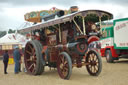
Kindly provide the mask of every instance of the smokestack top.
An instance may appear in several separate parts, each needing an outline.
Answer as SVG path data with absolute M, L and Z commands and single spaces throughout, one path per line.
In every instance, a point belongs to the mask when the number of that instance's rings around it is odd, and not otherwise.
M 73 13 L 78 11 L 78 6 L 72 6 L 70 7 L 71 13 Z

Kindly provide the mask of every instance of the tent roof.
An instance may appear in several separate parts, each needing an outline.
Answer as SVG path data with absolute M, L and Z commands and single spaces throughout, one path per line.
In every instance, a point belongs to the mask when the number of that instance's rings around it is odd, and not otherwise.
M 25 42 L 26 37 L 17 33 L 13 33 L 9 34 L 7 33 L 6 35 L 1 38 L 0 39 L 0 45 L 7 44 L 22 44 L 22 42 Z

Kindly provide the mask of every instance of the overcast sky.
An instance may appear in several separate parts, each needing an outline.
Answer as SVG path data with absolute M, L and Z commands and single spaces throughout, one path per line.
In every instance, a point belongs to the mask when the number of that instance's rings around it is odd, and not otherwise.
M 0 31 L 2 30 L 15 29 L 19 29 L 25 21 L 24 18 L 24 14 L 26 14 L 28 12 L 34 11 L 38 11 L 42 10 L 47 9 L 47 10 L 52 8 L 53 7 L 59 8 L 60 9 L 64 9 L 68 10 L 71 6 L 78 6 L 79 8 L 79 10 L 96 9 L 103 10 L 107 11 L 113 14 L 114 15 L 114 19 L 121 18 L 123 18 L 128 17 L 128 0 L 0 0 Z

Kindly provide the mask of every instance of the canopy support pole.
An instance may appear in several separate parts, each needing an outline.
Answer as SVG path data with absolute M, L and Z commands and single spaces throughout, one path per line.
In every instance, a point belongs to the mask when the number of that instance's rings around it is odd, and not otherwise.
M 61 34 L 60 23 L 59 26 L 59 42 L 61 42 Z
M 80 32 L 82 35 L 83 33 L 78 25 L 74 19 L 73 20 L 73 21 Z
M 85 36 L 86 34 L 86 30 L 84 17 L 82 17 L 83 21 L 83 30 Z
M 101 16 L 99 16 L 99 20 L 100 28 L 101 35 L 103 33 L 102 31 L 101 24 L 102 26 L 101 21 Z

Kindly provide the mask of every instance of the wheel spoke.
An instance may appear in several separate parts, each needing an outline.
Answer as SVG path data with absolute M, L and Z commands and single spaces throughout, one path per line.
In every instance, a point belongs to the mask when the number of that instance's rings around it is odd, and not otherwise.
M 91 64 L 90 70 L 93 71 L 93 68 Z
M 28 69 L 31 69 L 32 67 L 33 65 L 34 67 L 34 63 L 30 65 Z
M 64 70 L 62 73 L 64 76 L 64 78 L 67 74 L 66 70 L 65 72 Z
M 93 61 L 95 61 L 95 56 L 96 56 L 93 52 L 92 56 L 93 54 Z
M 27 59 L 26 61 L 31 61 L 31 59 Z
M 33 49 L 31 44 L 29 45 L 28 45 L 31 50 Z
M 92 65 L 89 64 L 88 66 L 90 69 Z
M 96 73 L 96 69 L 94 65 L 93 67 L 94 69 L 94 73 Z
M 99 64 L 99 60 L 97 58 L 95 62 L 96 64 L 97 66 Z
M 62 54 L 59 59 L 60 59 L 60 63 L 63 63 L 63 59 Z
M 36 56 L 36 52 L 35 53 L 34 51 L 33 56 Z
M 92 61 L 92 55 L 91 54 L 89 55 L 90 61 Z
M 68 72 L 68 68 L 67 67 L 63 67 L 62 73 L 65 77 L 66 76 Z
M 91 62 L 91 58 L 89 56 L 88 60 L 89 64 Z
M 33 54 L 32 59 L 35 60 L 37 59 L 35 54 L 34 56 Z
M 93 74 L 93 66 L 91 66 L 91 71 Z
M 61 63 L 59 67 L 61 68 L 59 69 L 63 69 L 63 64 Z
M 96 73 L 98 70 L 98 66 L 95 66 Z
M 32 48 L 32 52 L 34 56 L 35 53 L 35 48 Z
M 67 71 L 68 71 L 68 67 L 65 67 L 64 70 Z
M 32 73 L 35 71 L 35 68 L 33 68 Z
M 68 64 L 67 60 L 66 62 L 65 60 L 64 65 Z
M 94 65 L 93 68 L 93 73 L 96 73 L 96 70 Z
M 62 60 L 63 65 L 64 64 L 64 60 L 65 60 L 63 55 Z
M 36 63 L 36 60 L 31 60 L 35 63 Z
M 88 65 L 88 66 L 90 69 L 91 70 L 92 69 L 92 65 Z
M 30 55 L 32 55 L 32 53 L 27 50 L 24 52 L 26 52 Z
M 97 60 L 97 56 L 95 54 L 94 59 L 95 62 Z

